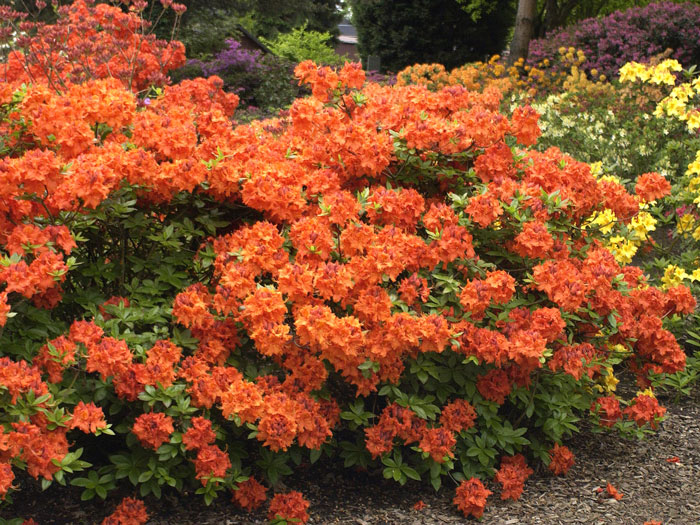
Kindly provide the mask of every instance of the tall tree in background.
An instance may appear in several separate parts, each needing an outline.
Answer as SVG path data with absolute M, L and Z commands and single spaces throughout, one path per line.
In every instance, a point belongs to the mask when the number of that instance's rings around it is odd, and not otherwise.
M 242 24 L 252 33 L 272 40 L 280 33 L 286 33 L 307 23 L 306 29 L 321 32 L 327 32 L 336 37 L 338 33 L 337 26 L 343 18 L 339 0 L 228 0 L 229 9 L 238 16 Z
M 492 54 L 502 52 L 514 19 L 513 0 L 491 0 L 478 12 L 469 12 L 456 0 L 352 0 L 353 20 L 358 32 L 360 56 L 377 55 L 381 58 L 381 66 L 383 70 L 397 71 L 413 63 L 438 62 L 449 68 L 458 66 L 470 61 L 481 60 Z
M 519 0 L 514 31 L 510 47 L 509 59 L 509 63 L 512 64 L 519 59 L 525 60 L 528 54 L 529 44 L 534 35 L 537 10 L 537 0 Z

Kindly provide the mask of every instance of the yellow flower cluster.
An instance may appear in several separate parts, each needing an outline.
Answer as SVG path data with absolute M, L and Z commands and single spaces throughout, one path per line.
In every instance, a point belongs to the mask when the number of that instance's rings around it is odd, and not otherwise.
M 695 281 L 700 281 L 700 268 L 697 269 L 689 274 L 682 268 L 676 265 L 670 264 L 665 269 L 664 274 L 661 280 L 663 284 L 663 288 L 667 289 L 681 284 L 684 280 Z
M 597 380 L 597 384 L 593 386 L 599 393 L 610 394 L 614 393 L 619 382 L 619 380 L 615 377 L 613 367 L 605 367 L 605 374 L 601 374 Z M 620 347 L 625 348 L 621 345 L 617 345 L 615 346 Z M 617 351 L 617 349 L 613 347 L 612 350 Z
M 446 86 L 461 85 L 470 90 L 479 91 L 492 86 L 496 87 L 504 93 L 510 92 L 514 87 L 510 78 L 504 75 L 506 70 L 499 55 L 495 55 L 487 62 L 477 62 L 456 68 L 449 72 L 440 64 L 417 64 L 406 68 L 397 74 L 397 85 L 410 85 L 414 84 L 425 85 L 429 90 L 436 91 Z
M 682 83 L 676 86 L 677 76 L 673 74 L 682 71 L 682 66 L 677 60 L 667 59 L 656 65 L 645 65 L 634 62 L 627 63 L 619 70 L 621 82 L 634 82 L 638 81 L 660 85 L 674 86 L 670 94 L 659 103 L 654 113 L 656 117 L 670 116 L 685 122 L 689 131 L 694 132 L 700 128 L 700 112 L 692 102 L 696 96 L 700 95 L 700 79 L 696 78 L 691 82 Z
M 656 65 L 646 65 L 635 62 L 630 62 L 624 65 L 619 71 L 619 78 L 620 82 L 634 82 L 638 80 L 642 82 L 650 82 L 656 84 L 676 85 L 676 78 L 671 72 L 678 72 L 682 70 L 682 66 L 676 59 L 667 59 Z
M 485 62 L 475 62 L 456 68 L 449 72 L 441 64 L 417 64 L 406 68 L 398 73 L 396 82 L 400 85 L 419 84 L 427 86 L 430 90 L 437 90 L 450 85 L 461 85 L 471 90 L 480 91 L 488 87 L 496 87 L 505 94 L 517 90 L 532 96 L 537 94 L 564 91 L 580 94 L 586 93 L 595 96 L 610 92 L 613 88 L 606 80 L 605 75 L 599 75 L 596 70 L 590 71 L 590 78 L 580 67 L 586 59 L 584 52 L 572 48 L 560 48 L 556 64 L 551 63 L 549 59 L 545 59 L 535 66 L 527 65 L 521 58 L 508 68 L 500 55 L 495 55 Z

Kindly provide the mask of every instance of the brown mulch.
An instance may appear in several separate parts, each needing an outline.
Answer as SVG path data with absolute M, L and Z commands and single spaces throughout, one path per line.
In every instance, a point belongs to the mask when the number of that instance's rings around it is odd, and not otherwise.
M 641 525 L 648 520 L 659 520 L 665 525 L 700 525 L 700 391 L 676 404 L 666 400 L 668 415 L 659 432 L 640 442 L 625 440 L 614 434 L 593 434 L 585 431 L 566 444 L 576 453 L 576 464 L 566 477 L 553 477 L 542 471 L 536 473 L 529 479 L 520 500 L 504 502 L 498 499 L 499 490 L 491 486 L 494 492 L 481 523 L 503 525 L 537 524 L 550 525 Z M 401 487 L 380 477 L 344 472 L 325 472 L 313 468 L 302 474 L 285 480 L 289 489 L 301 490 L 311 502 L 311 524 L 386 525 L 437 525 L 473 522 L 464 518 L 452 503 L 453 487 L 446 486 L 438 493 L 417 484 Z M 96 524 L 113 509 L 115 502 L 80 502 L 78 490 L 52 487 L 42 494 L 30 486 L 15 494 L 14 506 L 0 510 L 1 517 L 33 517 L 39 525 L 60 524 Z M 262 515 L 251 516 L 241 512 L 224 496 L 206 508 L 199 496 L 189 495 L 147 501 L 150 515 L 149 525 L 238 525 L 267 523 Z M 609 481 L 625 496 L 619 501 L 602 497 L 597 490 L 606 486 Z M 427 505 L 420 512 L 412 508 L 420 499 Z M 679 462 L 667 462 L 677 456 Z

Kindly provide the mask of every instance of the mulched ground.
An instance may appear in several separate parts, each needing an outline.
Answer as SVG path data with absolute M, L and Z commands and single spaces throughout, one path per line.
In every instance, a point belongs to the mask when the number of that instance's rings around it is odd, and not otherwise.
M 522 497 L 516 502 L 504 502 L 493 497 L 481 523 L 500 525 L 540 524 L 547 525 L 641 525 L 648 520 L 659 520 L 665 525 L 700 525 L 700 390 L 676 405 L 665 399 L 669 414 L 658 433 L 641 442 L 624 440 L 615 435 L 582 433 L 566 444 L 576 453 L 576 464 L 566 477 L 553 477 L 544 472 L 536 472 L 528 481 Z M 290 489 L 301 490 L 311 502 L 311 524 L 386 525 L 438 525 L 473 522 L 465 519 L 451 501 L 455 491 L 447 486 L 438 494 L 419 485 L 399 486 L 377 477 L 344 472 L 326 472 L 313 469 L 286 481 Z M 40 525 L 59 524 L 95 524 L 111 511 L 115 503 L 81 502 L 77 490 L 52 488 L 42 493 L 28 487 L 15 495 L 14 507 L 0 511 L 2 517 L 33 517 Z M 147 501 L 151 518 L 148 525 L 253 525 L 266 523 L 262 516 L 252 517 L 242 512 L 222 497 L 207 508 L 197 495 Z M 609 481 L 625 496 L 619 501 L 602 497 L 596 489 L 605 487 Z M 413 510 L 413 505 L 421 499 L 426 505 L 421 511 Z M 676 456 L 677 462 L 666 461 Z

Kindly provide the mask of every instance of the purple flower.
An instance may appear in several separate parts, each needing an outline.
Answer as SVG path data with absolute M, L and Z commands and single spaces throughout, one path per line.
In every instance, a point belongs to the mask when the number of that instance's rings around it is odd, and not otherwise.
M 571 26 L 555 30 L 547 34 L 545 38 L 533 40 L 530 45 L 528 63 L 535 66 L 546 58 L 555 65 L 554 70 L 563 70 L 564 66 L 557 63 L 559 47 L 581 49 L 587 57 L 581 68 L 587 71 L 595 69 L 609 77 L 615 77 L 620 67 L 630 61 L 644 61 L 668 49 L 674 50 L 671 56 L 686 66 L 700 62 L 700 6 L 692 3 L 676 3 L 665 1 L 615 12 L 605 17 L 585 19 Z

